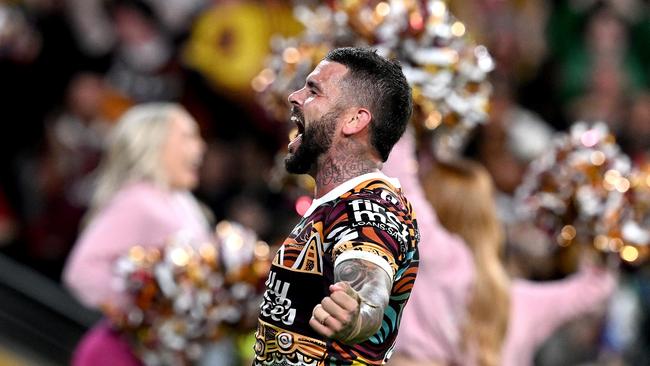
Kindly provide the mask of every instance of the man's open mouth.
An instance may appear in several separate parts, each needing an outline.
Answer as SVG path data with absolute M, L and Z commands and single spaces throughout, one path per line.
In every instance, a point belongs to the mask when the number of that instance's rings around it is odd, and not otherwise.
M 296 124 L 296 129 L 293 130 L 291 134 L 293 137 L 290 136 L 290 141 L 288 147 L 289 153 L 294 153 L 297 149 L 302 141 L 302 137 L 305 130 L 304 121 L 297 115 L 295 114 L 291 116 L 291 121 Z

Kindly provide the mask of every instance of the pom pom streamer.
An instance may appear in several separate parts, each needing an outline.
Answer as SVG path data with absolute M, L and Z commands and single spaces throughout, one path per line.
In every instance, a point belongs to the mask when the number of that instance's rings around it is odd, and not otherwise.
M 572 127 L 569 134 L 558 134 L 553 141 L 553 147 L 544 155 L 532 162 L 522 184 L 516 194 L 522 216 L 529 218 L 556 243 L 561 246 L 568 246 L 575 243 L 586 244 L 603 253 L 618 253 L 622 259 L 629 263 L 637 263 L 648 257 L 648 246 L 650 242 L 650 182 L 648 176 L 648 167 L 632 169 L 629 157 L 622 153 L 605 123 L 588 124 L 580 121 Z
M 619 222 L 621 233 L 621 238 L 625 245 L 621 250 L 621 256 L 625 261 L 636 264 L 645 262 L 650 256 L 650 162 L 644 165 L 634 168 L 629 180 L 630 182 L 630 187 L 626 194 L 626 202 L 627 204 Z
M 381 55 L 399 60 L 406 76 L 413 89 L 414 107 L 413 122 L 420 131 L 436 131 L 437 151 L 446 154 L 456 154 L 464 145 L 468 133 L 478 124 L 487 120 L 488 101 L 491 93 L 491 86 L 487 80 L 487 75 L 494 67 L 494 61 L 485 47 L 475 44 L 466 33 L 465 25 L 456 19 L 449 11 L 444 1 L 435 0 L 336 0 L 328 2 L 329 6 L 309 1 L 297 2 L 294 11 L 296 18 L 305 25 L 306 30 L 301 36 L 287 39 L 275 38 L 272 43 L 272 53 L 267 62 L 267 66 L 252 82 L 253 89 L 259 92 L 260 104 L 278 121 L 288 120 L 289 108 L 286 99 L 289 93 L 301 87 L 307 75 L 332 48 L 344 46 L 370 46 L 377 49 Z
M 237 224 L 225 221 L 217 225 L 215 233 L 216 243 L 195 243 L 181 232 L 170 239 L 163 249 L 133 246 L 127 255 L 120 257 L 115 264 L 116 276 L 120 287 L 127 295 L 127 304 L 117 309 L 106 309 L 107 315 L 132 343 L 135 352 L 146 365 L 183 365 L 190 364 L 201 356 L 205 344 L 221 337 L 224 332 L 235 330 L 247 331 L 252 330 L 270 264 L 268 244 L 257 240 L 255 234 Z

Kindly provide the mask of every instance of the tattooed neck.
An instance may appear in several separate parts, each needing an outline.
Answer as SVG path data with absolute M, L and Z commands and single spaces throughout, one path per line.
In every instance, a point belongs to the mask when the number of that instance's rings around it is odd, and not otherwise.
M 316 181 L 316 196 L 317 198 L 322 196 L 340 184 L 355 177 L 368 173 L 379 170 L 382 165 L 375 159 L 357 143 L 352 141 L 345 141 L 337 144 L 331 148 L 329 152 L 320 159 L 317 166 Z

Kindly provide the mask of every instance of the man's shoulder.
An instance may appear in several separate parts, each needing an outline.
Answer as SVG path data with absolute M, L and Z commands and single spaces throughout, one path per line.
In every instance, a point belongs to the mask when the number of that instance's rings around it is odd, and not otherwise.
M 340 196 L 340 201 L 352 201 L 361 199 L 366 200 L 385 207 L 389 207 L 393 210 L 410 211 L 410 205 L 405 197 L 397 180 L 386 177 L 384 178 L 374 178 L 360 183 L 352 189 Z
M 376 211 L 398 213 L 402 217 L 412 217 L 411 205 L 403 194 L 398 180 L 386 176 L 381 173 L 375 173 L 357 177 L 354 183 L 340 186 L 322 198 L 314 200 L 305 217 L 309 219 L 318 219 L 326 222 L 339 221 L 341 217 L 362 207 Z

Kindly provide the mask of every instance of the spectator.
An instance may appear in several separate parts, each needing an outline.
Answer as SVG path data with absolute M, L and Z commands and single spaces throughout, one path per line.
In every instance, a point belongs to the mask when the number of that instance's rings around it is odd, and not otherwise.
M 197 200 L 188 192 L 198 184 L 198 171 L 205 148 L 195 121 L 183 108 L 174 104 L 155 103 L 137 106 L 127 112 L 116 126 L 106 155 L 100 167 L 97 185 L 86 225 L 69 259 L 64 272 L 64 282 L 83 303 L 93 308 L 120 307 L 124 305 L 124 295 L 111 285 L 114 261 L 120 256 L 125 255 L 134 244 L 149 247 L 162 247 L 171 236 L 182 232 L 192 240 L 200 243 L 211 239 L 208 223 Z M 129 353 L 128 348 L 108 323 L 102 323 L 94 328 L 82 341 L 73 363 L 77 365 L 136 365 L 139 361 Z M 228 360 L 213 361 L 217 363 L 228 364 Z
M 96 168 L 104 148 L 106 137 L 111 126 L 102 115 L 101 105 L 104 91 L 103 81 L 99 75 L 84 72 L 76 74 L 67 89 L 65 107 L 54 115 L 46 124 L 46 144 L 39 158 L 38 179 L 29 178 L 32 185 L 28 198 L 37 209 L 33 219 L 28 227 L 30 239 L 29 252 L 33 259 L 40 259 L 43 268 L 48 263 L 57 278 L 64 260 L 77 236 L 79 222 L 90 204 L 92 173 Z
M 593 310 L 610 295 L 614 287 L 613 276 L 600 268 L 586 267 L 579 273 L 562 281 L 541 284 L 520 280 L 509 280 L 500 258 L 503 238 L 502 229 L 496 215 L 492 182 L 484 168 L 470 161 L 439 162 L 424 179 L 423 186 L 418 181 L 411 137 L 399 142 L 384 169 L 385 173 L 399 178 L 417 211 L 422 240 L 420 251 L 420 273 L 403 317 L 395 349 L 396 353 L 391 365 L 515 365 L 519 366 L 532 365 L 535 349 L 564 322 L 580 314 Z M 427 199 L 439 215 L 439 223 Z

